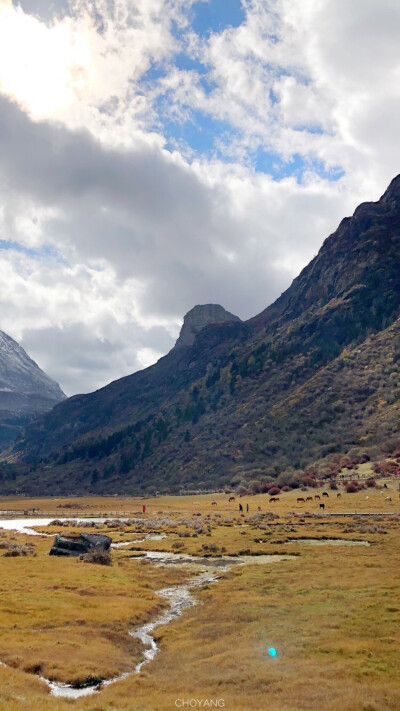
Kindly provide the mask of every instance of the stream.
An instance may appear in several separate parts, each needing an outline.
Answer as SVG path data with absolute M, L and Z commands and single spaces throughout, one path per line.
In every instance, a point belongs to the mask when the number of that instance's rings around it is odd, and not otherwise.
M 169 607 L 154 620 L 129 631 L 130 635 L 141 640 L 145 648 L 142 660 L 135 666 L 133 670 L 104 681 L 76 689 L 72 684 L 52 681 L 42 676 L 37 675 L 39 679 L 45 683 L 53 696 L 71 699 L 76 699 L 100 692 L 103 688 L 122 680 L 135 673 L 140 673 L 141 669 L 155 658 L 159 650 L 153 634 L 157 627 L 164 625 L 181 616 L 185 610 L 197 604 L 197 599 L 192 595 L 192 591 L 200 589 L 205 585 L 218 582 L 220 578 L 216 569 L 221 568 L 228 572 L 233 565 L 262 564 L 293 559 L 295 556 L 281 555 L 239 556 L 241 557 L 223 556 L 216 558 L 210 558 L 158 551 L 148 551 L 144 550 L 134 552 L 142 554 L 139 559 L 145 558 L 157 565 L 179 565 L 184 566 L 195 565 L 199 572 L 184 583 L 171 587 L 159 590 L 155 593 L 168 601 Z M 29 527 L 26 519 L 0 520 L 0 529 L 13 530 L 23 534 L 49 536 L 54 537 L 54 535 L 35 531 L 32 526 L 39 527 L 49 525 L 54 519 L 40 519 L 29 519 Z M 146 534 L 141 538 L 111 545 L 115 548 L 121 548 L 128 545 L 149 540 L 160 540 L 168 536 L 164 533 L 159 534 Z M 103 522 L 107 519 L 86 519 L 88 521 Z M 0 666 L 8 666 L 0 661 Z M 138 555 L 131 559 L 138 560 Z
M 122 680 L 135 673 L 139 673 L 143 666 L 151 662 L 159 651 L 153 635 L 155 629 L 160 626 L 166 624 L 182 615 L 184 610 L 195 605 L 197 601 L 191 594 L 191 590 L 201 587 L 206 584 L 215 583 L 218 579 L 216 575 L 208 572 L 203 572 L 184 583 L 157 591 L 158 595 L 168 600 L 170 607 L 154 620 L 143 625 L 138 628 L 129 631 L 130 635 L 139 639 L 146 648 L 143 654 L 143 660 L 136 664 L 133 671 L 125 673 L 93 685 L 80 688 L 75 688 L 71 685 L 60 682 L 53 682 L 39 675 L 40 680 L 45 682 L 50 689 L 51 694 L 56 697 L 75 699 L 97 693 L 103 688 Z

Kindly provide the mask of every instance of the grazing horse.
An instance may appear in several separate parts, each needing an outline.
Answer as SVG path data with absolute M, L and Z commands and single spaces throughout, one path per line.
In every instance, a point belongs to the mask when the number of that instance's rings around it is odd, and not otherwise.
M 303 502 L 304 504 L 305 500 L 304 498 L 297 498 L 297 501 L 298 503 Z
M 320 496 L 318 495 L 319 494 L 315 495 L 314 499 L 316 500 L 320 500 Z
M 313 497 L 309 496 L 306 498 L 306 502 L 311 501 L 313 501 Z
M 213 506 L 217 506 L 217 502 L 216 501 L 212 501 L 211 503 Z
M 328 497 L 329 499 L 329 494 L 327 492 L 323 492 L 322 495 L 323 496 Z
M 229 499 L 229 502 L 235 501 L 235 497 L 233 496 L 232 495 Z
M 387 497 L 386 496 L 385 501 L 387 501 L 391 502 L 392 501 L 391 497 Z
M 261 507 L 259 505 L 258 507 L 258 511 L 261 511 Z
M 325 509 L 325 505 L 324 503 L 320 503 L 319 506 L 320 509 Z
M 337 496 L 337 498 L 341 498 L 341 493 L 338 493 Z
M 275 502 L 279 501 L 279 497 L 272 497 L 271 499 L 270 497 L 269 503 L 274 502 Z

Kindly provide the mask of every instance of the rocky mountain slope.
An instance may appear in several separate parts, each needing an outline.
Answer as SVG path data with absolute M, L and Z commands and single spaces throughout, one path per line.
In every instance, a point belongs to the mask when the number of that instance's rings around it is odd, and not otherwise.
M 235 485 L 282 474 L 287 468 L 304 469 L 313 461 L 328 462 L 332 454 L 353 448 L 372 449 L 398 436 L 400 324 L 400 176 L 396 177 L 379 202 L 361 204 L 351 218 L 344 219 L 313 260 L 274 304 L 248 322 L 232 320 L 204 326 L 191 343 L 182 342 L 151 368 L 115 382 L 93 394 L 71 398 L 29 426 L 17 449 L 27 471 L 22 484 L 31 493 L 42 487 L 52 492 L 92 491 L 107 492 L 175 491 L 185 486 Z M 18 477 L 4 486 L 9 490 L 22 485 Z
M 11 444 L 24 426 L 37 414 L 41 414 L 49 410 L 57 403 L 63 400 L 65 396 L 56 382 L 47 376 L 27 354 L 19 344 L 4 332 L 0 331 L 0 447 L 5 448 Z

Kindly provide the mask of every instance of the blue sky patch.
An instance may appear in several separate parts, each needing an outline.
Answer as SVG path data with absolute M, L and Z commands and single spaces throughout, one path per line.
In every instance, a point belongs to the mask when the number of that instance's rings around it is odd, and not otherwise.
M 192 8 L 193 13 L 192 28 L 199 36 L 207 36 L 212 33 L 219 33 L 229 27 L 237 27 L 244 22 L 246 16 L 245 11 L 240 0 L 211 0 L 208 2 L 201 1 L 194 4 Z
M 204 66 L 199 60 L 190 58 L 188 55 L 182 52 L 174 57 L 174 64 L 179 70 L 188 71 L 194 71 L 199 74 L 203 74 L 209 70 Z
M 181 124 L 169 122 L 164 128 L 171 148 L 175 147 L 176 142 L 180 143 L 184 142 L 193 150 L 198 153 L 207 154 L 211 152 L 215 153 L 215 142 L 223 137 L 234 136 L 234 132 L 231 126 L 226 122 L 217 120 L 200 112 L 193 112 L 191 120 Z
M 346 172 L 339 166 L 335 166 L 329 169 L 326 168 L 322 161 L 314 160 L 304 157 L 297 153 L 292 156 L 290 160 L 284 161 L 280 156 L 275 153 L 266 151 L 261 148 L 256 151 L 253 161 L 254 167 L 256 171 L 271 175 L 274 179 L 279 180 L 293 176 L 300 182 L 303 176 L 306 171 L 312 171 L 322 179 L 326 179 L 330 181 L 336 181 L 343 177 Z
M 9 240 L 0 240 L 0 250 L 7 251 L 13 251 L 21 253 L 32 258 L 41 258 L 46 257 L 57 258 L 58 261 L 64 262 L 64 260 L 60 260 L 60 256 L 56 250 L 50 245 L 45 245 L 38 248 L 30 248 L 15 241 Z
M 166 70 L 165 66 L 155 63 L 153 63 L 149 68 L 142 76 L 142 81 L 146 82 L 147 81 L 156 81 L 162 77 L 166 76 Z
M 261 148 L 257 150 L 254 159 L 254 166 L 257 172 L 265 173 L 270 175 L 275 179 L 281 179 L 293 175 L 300 176 L 305 168 L 305 160 L 298 154 L 293 154 L 291 161 L 283 161 L 281 157 L 275 153 L 266 151 Z

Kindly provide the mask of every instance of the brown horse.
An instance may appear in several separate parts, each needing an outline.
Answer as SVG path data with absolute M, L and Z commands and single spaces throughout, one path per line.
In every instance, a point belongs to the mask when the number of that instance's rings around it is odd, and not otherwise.
M 337 496 L 337 498 L 341 498 L 341 493 L 338 493 Z
M 217 506 L 217 502 L 216 501 L 212 501 L 211 503 L 213 506 Z
M 297 501 L 298 503 L 303 502 L 304 504 L 305 500 L 304 498 L 297 498 Z
M 314 499 L 316 500 L 320 500 L 320 496 L 318 495 L 319 494 L 315 495 Z
M 311 501 L 313 501 L 313 497 L 310 496 L 306 498 L 306 502 Z
M 269 503 L 275 502 L 279 501 L 279 497 L 272 497 L 271 499 L 270 497 Z
M 329 499 L 329 494 L 327 492 L 323 492 L 322 495 L 323 496 L 328 497 Z
M 229 502 L 235 501 L 235 497 L 233 496 L 232 495 L 229 499 Z

